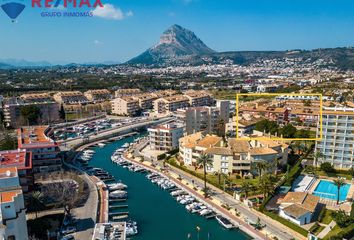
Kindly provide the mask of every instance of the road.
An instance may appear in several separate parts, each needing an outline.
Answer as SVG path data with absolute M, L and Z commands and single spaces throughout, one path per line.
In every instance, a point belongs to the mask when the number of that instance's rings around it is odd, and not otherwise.
M 148 125 L 157 124 L 172 120 L 174 118 L 170 117 L 165 117 L 158 119 L 141 121 L 141 122 L 130 124 L 125 126 L 121 126 L 107 130 L 108 131 L 101 132 L 96 135 L 91 135 L 88 139 L 89 142 L 92 142 L 101 140 L 106 139 L 114 135 L 131 130 L 131 129 L 143 127 Z M 68 150 L 73 148 L 83 143 L 84 139 L 80 138 L 76 138 L 78 139 L 74 139 L 61 143 L 61 149 L 64 150 Z

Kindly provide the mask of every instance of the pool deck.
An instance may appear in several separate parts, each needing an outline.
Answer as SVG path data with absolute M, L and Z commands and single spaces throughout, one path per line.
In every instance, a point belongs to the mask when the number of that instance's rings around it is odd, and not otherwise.
M 351 207 L 352 203 L 347 201 L 340 203 L 339 206 L 336 204 L 336 200 L 332 200 L 323 198 L 320 198 L 320 203 L 325 204 L 327 209 L 334 210 L 343 210 L 348 213 L 351 211 Z M 320 176 L 319 177 L 309 190 L 309 194 L 310 192 L 312 194 L 317 187 L 321 180 L 323 180 L 332 181 L 333 179 Z M 348 184 L 351 184 L 347 194 L 347 198 L 353 198 L 354 194 L 354 185 L 352 181 L 348 180 L 344 181 Z

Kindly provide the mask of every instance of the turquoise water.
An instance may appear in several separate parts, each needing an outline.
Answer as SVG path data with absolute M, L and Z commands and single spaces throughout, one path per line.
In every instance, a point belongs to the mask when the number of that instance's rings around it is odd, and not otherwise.
M 332 181 L 320 180 L 320 181 L 313 193 L 316 196 L 318 196 L 322 198 L 325 198 L 333 200 L 337 200 L 338 195 L 338 191 L 337 187 Z M 350 187 L 350 184 L 346 184 L 340 188 L 339 199 L 341 201 L 345 201 Z
M 121 204 L 129 204 L 128 209 L 123 209 L 119 211 L 129 211 L 130 218 L 138 222 L 139 234 L 131 238 L 134 240 L 179 240 L 188 239 L 188 234 L 192 234 L 190 239 L 197 239 L 196 225 L 201 228 L 199 240 L 208 240 L 208 233 L 210 240 L 224 240 L 233 239 L 242 240 L 251 239 L 248 235 L 238 230 L 226 230 L 214 219 L 208 220 L 198 215 L 189 213 L 184 206 L 175 201 L 170 195 L 168 191 L 164 191 L 157 186 L 151 183 L 145 176 L 145 174 L 131 172 L 119 166 L 112 163 L 110 159 L 111 154 L 120 146 L 127 142 L 132 142 L 135 137 L 130 137 L 107 145 L 103 148 L 95 148 L 96 153 L 90 162 L 91 166 L 103 168 L 115 176 L 116 180 L 120 180 L 124 183 L 128 185 L 128 201 Z

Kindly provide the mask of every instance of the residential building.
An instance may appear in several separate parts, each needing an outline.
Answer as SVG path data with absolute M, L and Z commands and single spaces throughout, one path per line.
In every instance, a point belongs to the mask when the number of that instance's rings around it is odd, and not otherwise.
M 55 101 L 61 104 L 70 105 L 84 105 L 88 103 L 89 103 L 89 101 L 85 95 L 79 91 L 67 91 L 63 92 L 58 92 L 53 95 Z
M 61 170 L 62 162 L 61 151 L 60 153 L 59 145 L 53 140 L 49 136 L 52 130 L 52 129 L 47 126 L 35 126 L 31 127 L 22 128 L 18 129 L 18 148 L 21 149 L 32 152 L 32 166 L 34 174 L 39 173 L 45 173 L 53 171 L 57 171 Z
M 28 121 L 23 117 L 21 113 L 21 109 L 27 106 L 34 106 L 39 109 L 39 113 L 37 121 L 37 124 L 50 124 L 56 122 L 60 120 L 59 111 L 60 107 L 58 103 L 51 101 L 45 102 L 47 101 L 30 102 L 28 97 L 26 101 L 19 99 L 13 99 L 5 104 L 3 109 L 5 121 L 6 126 L 16 128 L 24 125 L 28 125 Z
M 252 118 L 248 120 L 241 118 L 243 119 L 239 119 L 238 126 L 238 137 L 242 137 L 247 135 L 252 134 L 252 133 L 255 128 L 256 123 L 262 119 L 256 119 Z M 231 121 L 225 124 L 225 132 L 226 136 L 232 137 L 236 137 L 236 130 L 237 132 L 236 125 L 236 120 L 237 120 L 236 116 L 234 117 L 233 117 Z
M 334 108 L 327 107 L 323 108 L 322 123 L 322 140 L 316 142 L 316 151 L 322 153 L 323 157 L 319 160 L 322 162 L 328 162 L 332 164 L 334 168 L 341 169 L 349 169 L 354 167 L 354 108 Z M 321 139 L 321 134 L 320 123 L 317 130 L 317 137 Z
M 153 102 L 154 106 L 154 111 L 158 113 L 170 113 L 176 111 L 177 111 L 177 109 L 185 108 L 189 106 L 189 99 L 186 97 L 182 95 L 172 95 L 174 96 L 164 97 L 157 99 Z
M 158 98 L 168 97 L 170 96 L 177 95 L 177 91 L 169 89 L 165 90 L 155 91 L 154 94 L 157 95 Z
M 0 168 L 0 230 L 0 239 L 9 240 L 28 240 L 28 235 L 25 210 L 24 199 L 21 188 L 19 184 L 19 179 L 16 167 L 8 167 L 6 168 Z
M 229 122 L 231 106 L 231 102 L 227 100 L 217 100 L 216 103 L 216 107 L 219 108 L 220 112 L 220 118 L 225 122 L 223 123 L 227 123 Z
M 134 98 L 138 100 L 140 108 L 144 110 L 153 109 L 153 101 L 157 99 L 157 95 L 153 93 L 142 93 L 144 94 L 139 94 L 134 96 Z
M 18 150 L 14 150 L 0 151 L 0 169 L 5 168 L 11 167 L 15 167 L 17 168 L 20 184 L 24 193 L 26 193 L 31 190 L 32 190 L 34 183 L 32 168 L 32 152 L 28 151 L 24 149 L 16 149 Z
M 319 201 L 320 197 L 312 195 L 308 193 L 304 192 L 288 192 L 282 200 L 280 200 L 279 213 L 280 216 L 298 225 L 303 225 L 311 223 L 314 219 L 313 220 L 314 214 L 318 206 Z
M 52 97 L 47 93 L 32 93 L 30 94 L 24 94 L 20 96 L 20 99 L 24 101 L 26 103 L 39 103 L 48 102 L 52 102 L 54 101 L 53 97 Z
M 258 173 L 252 167 L 252 162 L 263 161 L 271 163 L 277 159 L 284 164 L 287 160 L 288 152 L 288 145 L 283 143 L 271 140 L 257 141 L 238 140 L 234 138 L 229 138 L 225 143 L 222 138 L 214 135 L 204 135 L 200 132 L 182 137 L 179 141 L 179 153 L 181 160 L 186 165 L 195 165 L 198 157 L 203 153 L 209 154 L 213 161 L 212 166 L 207 166 L 207 171 L 210 172 L 237 173 L 242 175 L 251 173 L 256 174 Z
M 138 114 L 140 110 L 139 102 L 140 101 L 133 97 L 124 96 L 122 97 L 116 98 L 111 101 L 112 109 L 112 114 L 130 116 L 134 116 Z
M 220 117 L 225 115 L 224 111 L 228 110 L 225 108 L 221 109 L 217 107 L 190 107 L 183 109 L 178 109 L 176 113 L 177 121 L 186 128 L 184 131 L 186 135 L 201 131 L 205 133 L 211 134 L 212 133 L 216 134 L 221 120 L 224 120 Z
M 189 90 L 184 93 L 184 96 L 188 98 L 189 101 L 189 105 L 192 107 L 201 106 L 209 106 L 213 104 L 214 100 L 212 96 L 208 93 L 205 91 L 204 91 Z
M 251 106 L 241 106 L 239 109 L 239 113 L 242 114 L 246 113 L 247 114 L 257 115 L 257 114 L 261 117 L 263 117 L 271 121 L 275 121 L 279 124 L 284 124 L 288 123 L 289 117 L 289 111 L 290 110 L 285 107 L 267 106 L 266 106 L 255 104 L 257 105 Z
M 109 90 L 105 89 L 98 89 L 94 90 L 89 90 L 84 93 L 84 96 L 90 101 L 94 103 L 97 103 L 111 100 L 112 98 L 112 96 Z
M 177 126 L 177 125 L 173 123 L 168 123 L 170 124 L 159 125 L 155 127 L 151 128 L 148 128 L 150 149 L 162 151 L 170 151 L 178 148 L 179 144 L 179 140 L 183 135 L 183 127 Z
M 137 95 L 135 94 L 140 94 L 142 93 L 140 89 L 119 89 L 115 91 L 115 98 L 125 97 L 132 96 Z

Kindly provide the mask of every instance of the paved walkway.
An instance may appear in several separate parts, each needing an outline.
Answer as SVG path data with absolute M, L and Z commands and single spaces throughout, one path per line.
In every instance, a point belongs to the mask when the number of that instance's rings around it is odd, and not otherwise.
M 327 225 L 317 236 L 318 238 L 323 239 L 332 229 L 336 224 L 333 220 L 330 222 L 331 223 Z

